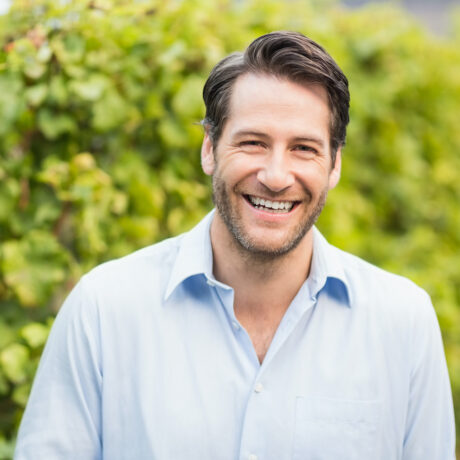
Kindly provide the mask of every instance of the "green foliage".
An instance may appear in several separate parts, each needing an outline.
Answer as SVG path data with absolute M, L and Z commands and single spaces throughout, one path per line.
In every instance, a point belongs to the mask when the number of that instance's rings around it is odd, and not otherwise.
M 332 194 L 319 226 L 331 242 L 392 271 L 407 275 L 431 293 L 442 327 L 458 412 L 460 408 L 460 246 L 460 132 L 457 127 L 460 110 L 460 29 L 458 25 L 450 41 L 432 37 L 397 10 L 376 6 L 351 12 L 342 10 L 332 2 L 196 0 L 142 1 L 103 0 L 59 2 L 48 0 L 16 0 L 9 14 L 0 18 L 0 379 L 0 458 L 9 458 L 17 426 L 52 319 L 68 292 L 82 274 L 97 264 L 188 229 L 210 209 L 210 188 L 200 171 L 199 152 L 202 132 L 197 123 L 205 114 L 200 91 L 210 69 L 223 55 L 246 46 L 257 35 L 276 29 L 300 30 L 326 46 L 350 78 L 352 100 L 349 138 L 344 153 L 342 182 Z

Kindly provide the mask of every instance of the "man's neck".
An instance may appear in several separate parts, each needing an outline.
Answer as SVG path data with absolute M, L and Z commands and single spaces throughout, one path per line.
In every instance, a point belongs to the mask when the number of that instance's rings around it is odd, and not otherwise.
M 279 325 L 286 311 L 309 274 L 312 255 L 312 230 L 307 233 L 298 246 L 285 255 L 271 258 L 252 254 L 240 246 L 235 240 L 219 216 L 215 213 L 211 227 L 211 242 L 213 250 L 213 271 L 216 279 L 234 288 L 234 310 L 236 317 L 249 334 L 260 364 L 263 361 Z
M 271 300 L 278 299 L 279 303 L 285 304 L 293 299 L 308 276 L 310 269 L 312 254 L 313 240 L 312 229 L 307 233 L 298 246 L 283 256 L 262 257 L 258 254 L 254 254 L 243 248 L 235 240 L 217 213 L 213 219 L 211 226 L 211 240 L 213 251 L 213 269 L 215 278 L 232 287 L 235 292 L 235 297 L 247 300 L 248 308 L 255 305 L 262 309 L 265 305 L 270 309 Z

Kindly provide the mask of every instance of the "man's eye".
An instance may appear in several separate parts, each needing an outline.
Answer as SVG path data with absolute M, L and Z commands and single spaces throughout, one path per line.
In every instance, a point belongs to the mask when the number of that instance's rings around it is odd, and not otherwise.
M 262 143 L 260 141 L 250 140 L 248 141 L 244 141 L 240 144 L 242 145 L 251 146 L 262 146 Z
M 310 146 L 304 145 L 299 145 L 295 147 L 295 149 L 300 151 L 314 153 L 318 153 L 317 149 L 314 148 Z

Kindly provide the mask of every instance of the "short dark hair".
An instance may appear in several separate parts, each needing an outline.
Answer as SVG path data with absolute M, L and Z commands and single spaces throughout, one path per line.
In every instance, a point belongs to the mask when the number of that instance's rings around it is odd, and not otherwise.
M 347 125 L 349 121 L 349 104 L 350 98 L 347 79 L 337 64 L 327 52 L 318 44 L 309 38 L 297 32 L 277 31 L 259 37 L 250 44 L 244 53 L 238 52 L 231 54 L 219 62 L 212 70 L 205 84 L 203 91 L 203 97 L 206 108 L 206 114 L 202 123 L 205 127 L 214 146 L 216 146 L 228 116 L 231 93 L 236 80 L 240 76 L 248 73 L 272 75 L 300 84 L 311 83 L 317 83 L 326 89 L 328 96 L 331 113 L 330 134 L 330 143 L 333 165 L 335 161 L 337 149 L 345 143 Z

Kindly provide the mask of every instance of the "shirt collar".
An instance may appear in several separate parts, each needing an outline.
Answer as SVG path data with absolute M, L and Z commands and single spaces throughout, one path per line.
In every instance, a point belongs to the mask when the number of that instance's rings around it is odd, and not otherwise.
M 317 228 L 313 226 L 313 253 L 310 273 L 307 282 L 311 296 L 316 297 L 319 292 L 329 283 L 335 285 L 339 283 L 343 289 L 342 291 L 345 295 L 345 301 L 350 307 L 352 304 L 352 293 L 349 281 L 347 277 L 342 258 L 340 255 L 340 250 L 329 244 Z M 336 285 L 334 291 L 337 293 Z
M 188 232 L 183 234 L 180 239 L 178 252 L 173 267 L 165 295 L 166 301 L 177 286 L 190 277 L 203 274 L 210 283 L 229 289 L 229 287 L 216 280 L 213 274 L 213 260 L 210 233 L 210 227 L 215 210 L 212 210 L 201 222 Z M 347 304 L 351 306 L 352 302 L 350 285 L 346 275 L 338 249 L 329 244 L 316 227 L 313 227 L 313 254 L 310 275 L 307 280 L 310 295 L 315 298 L 328 282 L 338 282 L 343 286 Z
M 214 209 L 191 230 L 185 233 L 180 237 L 179 248 L 173 267 L 165 295 L 165 300 L 168 298 L 178 285 L 188 278 L 200 274 L 204 274 L 208 280 L 215 280 L 212 271 L 213 264 L 211 243 L 210 236 L 210 227 L 214 211 Z

